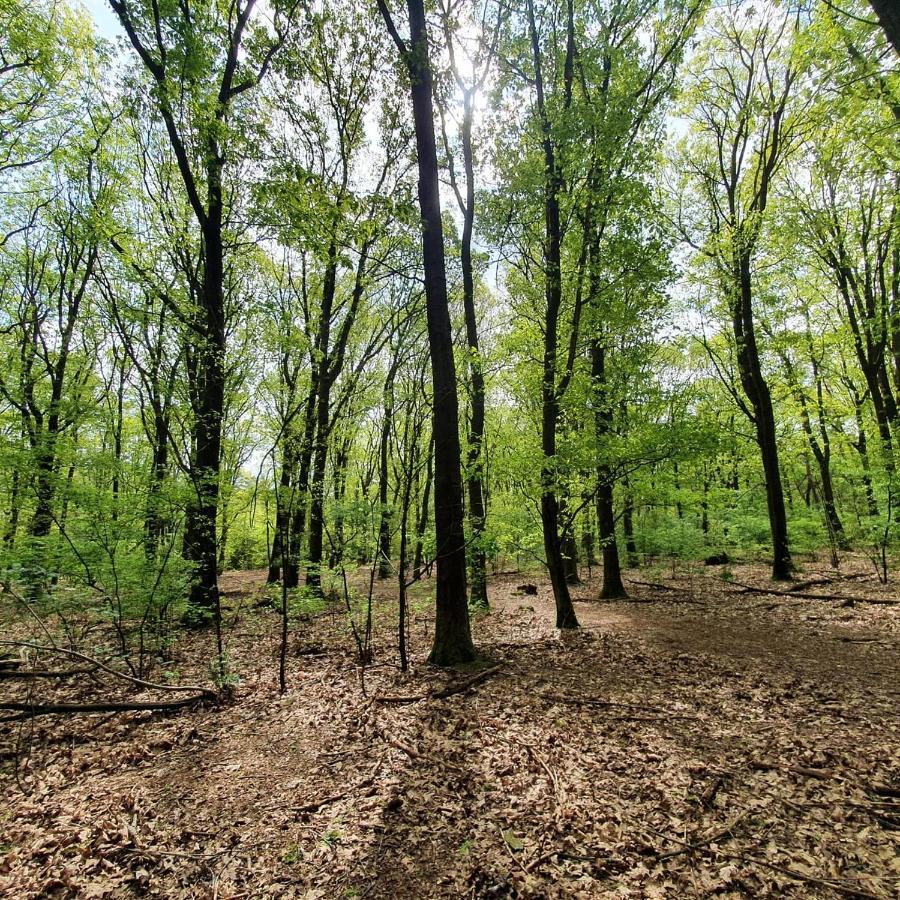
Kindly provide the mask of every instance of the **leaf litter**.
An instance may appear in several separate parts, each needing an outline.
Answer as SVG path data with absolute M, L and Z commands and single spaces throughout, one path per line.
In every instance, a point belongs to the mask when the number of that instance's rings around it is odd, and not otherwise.
M 383 583 L 376 598 L 375 665 L 359 670 L 345 616 L 338 608 L 294 627 L 286 696 L 277 695 L 275 613 L 248 605 L 229 637 L 229 654 L 240 680 L 226 704 L 177 713 L 43 718 L 1 727 L 0 894 L 5 897 L 316 898 L 355 897 L 620 898 L 900 896 L 900 724 L 898 718 L 900 611 L 891 606 L 846 600 L 898 595 L 863 577 L 842 578 L 808 566 L 809 581 L 824 579 L 846 602 L 764 595 L 704 573 L 628 585 L 632 602 L 599 602 L 596 578 L 575 589 L 581 631 L 559 636 L 552 627 L 552 597 L 546 579 L 531 575 L 538 591 L 525 597 L 516 589 L 522 575 L 491 581 L 491 612 L 474 622 L 480 650 L 490 662 L 486 676 L 438 672 L 418 663 L 404 676 L 395 667 L 393 584 Z M 184 681 L 203 680 L 208 636 L 189 632 L 172 651 Z M 424 601 L 409 625 L 413 660 L 426 658 L 432 623 Z M 61 683 L 31 688 L 54 703 L 95 687 Z M 734 566 L 735 583 L 770 588 L 761 566 Z M 225 575 L 247 592 L 261 591 L 261 573 Z

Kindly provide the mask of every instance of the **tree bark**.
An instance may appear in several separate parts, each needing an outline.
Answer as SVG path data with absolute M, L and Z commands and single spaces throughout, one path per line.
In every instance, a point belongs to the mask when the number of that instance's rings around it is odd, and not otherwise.
M 407 0 L 410 35 L 408 48 L 399 38 L 384 0 L 379 0 L 379 7 L 392 35 L 399 46 L 409 71 L 418 165 L 418 192 L 422 229 L 422 244 L 428 333 L 432 373 L 435 468 L 434 484 L 436 541 L 437 545 L 435 634 L 429 662 L 435 665 L 448 666 L 473 660 L 476 654 L 471 635 L 467 595 L 458 397 L 447 287 L 439 186 L 439 172 L 435 140 L 432 83 L 427 26 L 423 0 Z
M 900 55 L 900 8 L 895 0 L 868 0 L 886 36 L 896 52 Z
M 541 478 L 541 518 L 545 556 L 556 605 L 556 627 L 562 629 L 578 628 L 578 623 L 567 582 L 559 532 L 559 505 L 556 492 L 557 468 L 557 430 L 559 418 L 559 401 L 556 382 L 558 343 L 558 324 L 562 300 L 561 255 L 561 228 L 559 202 L 560 180 L 551 131 L 551 124 L 545 103 L 540 46 L 534 14 L 533 0 L 528 0 L 529 26 L 533 57 L 536 100 L 541 129 L 544 164 L 544 217 L 545 233 L 544 256 L 545 298 L 543 367 L 541 390 L 542 413 L 541 426 L 542 463 Z
M 735 252 L 735 294 L 732 311 L 739 373 L 743 389 L 753 408 L 757 443 L 759 447 L 764 471 L 767 504 L 773 548 L 772 579 L 787 580 L 791 578 L 793 566 L 788 541 L 787 520 L 778 454 L 775 420 L 770 390 L 762 373 L 755 331 L 752 304 L 752 287 L 749 248 L 738 248 Z
M 605 357 L 605 348 L 600 340 L 594 339 L 591 343 L 591 370 L 595 417 L 595 432 L 598 450 L 596 507 L 603 566 L 603 579 L 600 599 L 610 599 L 628 597 L 622 579 L 616 532 L 613 489 L 614 476 L 611 468 L 602 457 L 602 448 L 611 430 L 612 424 L 608 400 L 606 396 Z

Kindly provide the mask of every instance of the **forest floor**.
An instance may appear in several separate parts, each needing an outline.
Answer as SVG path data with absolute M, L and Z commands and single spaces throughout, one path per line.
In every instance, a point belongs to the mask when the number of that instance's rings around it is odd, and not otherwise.
M 228 573 L 228 653 L 239 680 L 228 702 L 179 712 L 47 717 L 0 727 L 0 897 L 320 898 L 537 897 L 543 898 L 898 897 L 900 889 L 900 606 L 863 602 L 900 597 L 900 581 L 882 586 L 862 558 L 846 560 L 838 574 L 822 562 L 805 562 L 795 585 L 773 585 L 760 565 L 733 565 L 729 582 L 718 568 L 628 571 L 630 601 L 599 602 L 596 577 L 573 589 L 582 630 L 561 636 L 553 630 L 552 598 L 544 576 L 496 576 L 490 583 L 491 612 L 473 621 L 476 640 L 489 668 L 465 673 L 436 671 L 424 665 L 433 625 L 426 581 L 418 586 L 410 627 L 412 669 L 403 676 L 396 667 L 394 582 L 376 585 L 374 663 L 361 671 L 345 615 L 338 606 L 292 627 L 285 696 L 278 695 L 278 617 L 256 604 L 264 573 Z M 208 670 L 210 633 L 185 634 L 171 652 L 182 680 L 203 680 Z M 41 700 L 85 700 L 112 685 L 84 679 L 37 687 Z M 21 683 L 0 685 L 5 697 L 22 697 Z M 516 590 L 526 580 L 538 586 L 535 597 Z M 743 585 L 793 593 L 756 593 Z

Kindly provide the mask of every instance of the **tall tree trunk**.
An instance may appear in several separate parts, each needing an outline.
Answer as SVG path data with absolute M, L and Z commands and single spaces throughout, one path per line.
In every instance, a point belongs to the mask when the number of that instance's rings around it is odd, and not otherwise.
M 428 333 L 432 370 L 433 406 L 433 430 L 435 445 L 435 521 L 437 550 L 435 635 L 429 662 L 436 665 L 450 665 L 473 660 L 476 654 L 471 635 L 467 595 L 458 397 L 447 289 L 440 197 L 438 164 L 435 141 L 431 70 L 424 0 L 407 0 L 410 34 L 408 48 L 399 38 L 384 0 L 379 0 L 379 8 L 408 66 L 416 139 L 418 174 L 418 192 L 422 226 L 422 241 Z
M 869 0 L 870 5 L 875 13 L 884 32 L 895 51 L 900 55 L 900 8 L 894 0 Z
M 384 387 L 384 409 L 379 441 L 379 527 L 378 550 L 378 579 L 387 579 L 391 573 L 391 533 L 392 511 L 389 501 L 389 474 L 390 438 L 393 421 L 393 383 L 399 358 L 399 353 L 389 371 Z
M 460 255 L 463 286 L 463 303 L 468 351 L 471 414 L 468 431 L 469 449 L 467 460 L 468 517 L 471 531 L 470 564 L 471 583 L 470 596 L 473 606 L 488 608 L 486 576 L 485 525 L 486 512 L 483 485 L 484 467 L 485 389 L 483 365 L 480 353 L 474 295 L 474 275 L 472 259 L 472 239 L 475 209 L 474 169 L 472 140 L 473 90 L 464 92 L 464 111 L 461 131 L 466 187 Z
M 310 490 L 310 506 L 306 577 L 307 586 L 316 592 L 321 589 L 321 565 L 323 553 L 325 480 L 330 426 L 330 395 L 332 384 L 330 344 L 331 340 L 331 324 L 336 287 L 338 256 L 336 237 L 333 232 L 329 247 L 323 288 L 317 344 L 319 367 L 316 402 L 316 421 Z
M 543 364 L 541 388 L 542 417 L 541 422 L 541 447 L 543 456 L 541 474 L 541 518 L 545 556 L 556 605 L 556 627 L 562 629 L 578 628 L 578 623 L 566 579 L 559 530 L 559 505 L 556 492 L 557 472 L 557 430 L 559 418 L 559 400 L 556 381 L 559 319 L 562 301 L 561 256 L 561 228 L 559 202 L 561 179 L 557 167 L 549 116 L 545 105 L 541 53 L 532 0 L 528 0 L 527 8 L 534 66 L 534 77 L 537 107 L 541 128 L 544 163 L 544 220 L 545 232 L 544 255 L 545 300 Z
M 736 251 L 735 268 L 736 293 L 733 310 L 733 322 L 737 351 L 737 360 L 742 386 L 753 407 L 757 443 L 760 451 L 765 478 L 766 496 L 773 549 L 772 578 L 776 580 L 790 580 L 793 568 L 788 539 L 787 520 L 778 454 L 775 420 L 770 390 L 762 373 L 755 331 L 752 304 L 752 287 L 749 250 L 742 248 Z
M 864 426 L 862 410 L 862 400 L 854 390 L 853 395 L 857 428 L 857 440 L 852 444 L 859 455 L 862 468 L 862 479 L 865 491 L 868 514 L 873 517 L 878 515 L 878 507 L 875 497 L 870 471 L 866 431 Z
M 622 516 L 623 532 L 625 537 L 627 558 L 629 567 L 636 567 L 638 563 L 638 559 L 637 548 L 634 533 L 634 525 L 633 521 L 634 513 L 634 501 L 628 480 L 626 475 L 624 485 L 623 518 Z
M 20 509 L 20 471 L 17 465 L 12 472 L 9 503 L 9 515 L 3 541 L 4 547 L 10 550 L 14 547 L 18 524 Z
M 198 381 L 193 427 L 194 456 L 191 474 L 195 495 L 186 526 L 185 544 L 189 559 L 195 564 L 195 579 L 189 597 L 189 606 L 211 611 L 215 621 L 219 622 L 221 613 L 218 583 L 217 525 L 225 385 L 226 332 L 224 302 L 224 276 L 223 215 L 220 155 L 217 147 L 209 152 L 211 161 L 208 167 L 208 211 L 202 228 L 204 265 L 203 276 L 203 330 L 196 349 Z

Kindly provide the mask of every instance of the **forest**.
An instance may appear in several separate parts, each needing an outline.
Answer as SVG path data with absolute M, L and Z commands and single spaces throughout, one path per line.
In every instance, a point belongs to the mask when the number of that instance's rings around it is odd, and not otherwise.
M 91 0 L 0 0 L 0 897 L 483 898 L 897 897 L 900 892 L 900 7 L 892 0 Z

